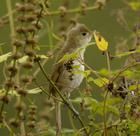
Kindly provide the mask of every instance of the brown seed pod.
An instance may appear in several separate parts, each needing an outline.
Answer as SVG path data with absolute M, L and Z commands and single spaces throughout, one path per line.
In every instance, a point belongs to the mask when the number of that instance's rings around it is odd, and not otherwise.
M 24 42 L 20 40 L 16 39 L 15 39 L 12 44 L 18 48 L 18 47 L 22 47 L 24 44 Z
M 12 59 L 16 60 L 22 57 L 22 54 L 19 52 L 17 52 L 12 55 Z
M 32 24 L 37 28 L 35 29 L 39 29 L 38 30 L 42 28 L 43 26 L 41 22 L 36 23 L 36 22 L 35 20 Z
M 21 79 L 22 82 L 26 84 L 29 83 L 31 78 L 28 76 L 22 76 Z
M 21 23 L 26 22 L 27 18 L 26 20 L 25 16 L 21 15 L 17 17 L 17 21 L 21 22 L 23 22 Z
M 35 52 L 31 49 L 30 48 L 26 48 L 25 50 L 26 56 L 27 54 L 30 58 L 31 57 L 35 56 Z
M 26 32 L 28 32 L 32 33 L 36 31 L 36 27 L 34 26 L 29 26 L 28 28 L 27 26 Z
M 12 66 L 8 66 L 7 70 L 10 72 L 16 73 L 18 69 L 17 68 Z
M 34 110 L 30 110 L 27 112 L 31 115 L 33 115 L 37 112 Z
M 13 118 L 13 119 L 10 120 L 10 124 L 14 127 L 16 128 L 19 127 L 19 121 Z
M 8 96 L 4 95 L 0 97 L 0 100 L 7 104 L 9 103 L 10 99 Z
M 18 94 L 22 96 L 26 96 L 27 95 L 27 91 L 21 88 L 20 87 L 17 91 Z
M 24 12 L 25 11 L 25 7 L 24 4 L 18 3 L 16 3 L 15 6 L 17 11 Z
M 31 105 L 29 108 L 34 111 L 38 108 L 37 107 L 36 105 Z
M 24 63 L 23 66 L 25 68 L 29 69 L 33 68 L 33 62 L 29 61 L 28 61 Z
M 26 33 L 27 31 L 25 27 L 24 26 L 20 27 L 22 26 L 17 26 L 16 28 L 16 32 L 19 33 Z
M 35 115 L 31 115 L 27 118 L 31 121 L 36 121 L 36 116 Z
M 35 38 L 33 39 L 28 39 L 26 40 L 26 44 L 29 45 L 35 46 L 36 44 L 37 43 Z
M 32 14 L 28 14 L 30 15 L 26 15 L 25 18 L 26 22 L 32 22 L 36 20 L 37 20 L 37 16 Z
M 61 17 L 64 17 L 66 15 L 66 11 L 67 11 L 66 7 L 62 6 L 60 6 L 59 9 L 61 13 L 60 14 Z
M 36 122 L 35 121 L 31 121 L 27 123 L 27 126 L 30 128 L 34 128 L 36 124 Z
M 34 9 L 35 9 L 33 4 L 29 3 L 22 4 L 20 3 L 16 3 L 16 10 L 20 12 L 25 12 L 26 11 L 27 12 L 34 11 Z
M 5 87 L 10 88 L 12 88 L 14 85 L 14 81 L 9 79 L 7 79 L 5 83 Z
M 20 111 L 19 112 L 25 109 L 25 103 L 21 102 L 22 103 L 17 102 L 15 105 L 16 110 Z

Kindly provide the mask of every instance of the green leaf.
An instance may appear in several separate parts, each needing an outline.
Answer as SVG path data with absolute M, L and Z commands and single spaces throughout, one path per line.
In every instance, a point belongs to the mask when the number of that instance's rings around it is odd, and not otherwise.
M 35 88 L 33 89 L 27 90 L 27 93 L 32 94 L 36 94 L 41 92 L 43 91 L 39 88 Z
M 58 63 L 67 61 L 72 59 L 76 59 L 78 56 L 77 52 L 75 52 L 73 53 L 64 55 L 58 62 Z
M 82 75 L 86 78 L 90 75 L 91 72 L 90 70 L 85 70 L 85 71 L 79 70 L 77 69 L 77 70 L 76 69 L 73 72 L 74 74 L 79 74 Z M 76 66 L 76 68 L 78 68 L 79 67 L 79 65 Z M 75 66 L 74 66 L 75 67 Z
M 34 88 L 26 91 L 28 92 L 26 93 L 31 94 L 37 94 L 43 91 L 39 88 Z M 9 90 L 8 94 L 11 95 L 15 96 L 19 96 L 16 90 Z M 4 93 L 5 95 L 6 90 L 4 89 L 0 89 L 0 95 L 1 97 Z
M 126 78 L 133 79 L 131 78 L 136 79 L 140 79 L 140 71 L 136 70 L 127 70 L 123 72 L 123 76 L 128 77 Z
M 99 74 L 102 76 L 106 76 L 107 78 L 110 74 L 110 73 L 107 69 L 101 69 L 99 72 Z
M 133 91 L 137 89 L 140 89 L 140 84 L 136 85 L 132 85 L 128 87 L 130 88 L 127 88 L 131 91 Z
M 21 64 L 25 63 L 28 59 L 29 57 L 28 56 L 24 56 L 19 59 L 18 60 L 19 63 Z M 41 59 L 47 59 L 49 58 L 45 55 L 37 55 L 37 57 L 39 57 Z
M 130 6 L 132 10 L 136 11 L 140 10 L 140 1 L 131 1 L 133 2 L 129 2 L 129 6 Z
M 11 56 L 11 52 L 9 52 L 0 56 L 0 63 L 4 62 L 5 61 Z
M 96 78 L 98 79 L 93 79 L 93 81 L 97 86 L 102 87 L 110 82 L 109 81 L 107 78 Z
M 123 57 L 136 53 L 140 53 L 140 49 L 137 50 L 131 51 L 130 51 L 119 54 L 118 53 L 115 57 L 119 58 Z

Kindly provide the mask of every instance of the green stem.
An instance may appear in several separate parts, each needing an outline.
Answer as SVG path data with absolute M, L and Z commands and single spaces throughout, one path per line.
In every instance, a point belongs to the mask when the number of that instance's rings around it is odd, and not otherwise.
M 14 37 L 15 35 L 15 29 L 14 24 L 13 13 L 12 9 L 11 0 L 6 0 L 7 7 L 9 19 L 10 26 L 11 32 L 11 36 Z
M 104 120 L 104 136 L 105 136 L 109 135 L 107 133 L 107 124 L 106 120 L 107 122 L 106 115 L 106 103 L 109 91 L 107 89 L 105 93 L 104 100 L 103 110 L 104 118 L 103 116 Z M 108 71 L 110 72 L 111 71 L 110 60 L 109 54 L 107 50 L 105 53 L 106 55 L 107 63 Z
M 66 10 L 65 12 L 70 14 L 71 13 L 78 13 L 82 12 L 83 9 L 81 8 L 76 8 L 74 9 Z M 97 4 L 96 6 L 92 6 L 84 8 L 84 11 L 88 11 L 95 10 L 99 9 L 99 7 Z M 61 14 L 61 11 L 51 11 L 46 13 L 48 17 L 49 14 L 50 15 L 52 16 Z

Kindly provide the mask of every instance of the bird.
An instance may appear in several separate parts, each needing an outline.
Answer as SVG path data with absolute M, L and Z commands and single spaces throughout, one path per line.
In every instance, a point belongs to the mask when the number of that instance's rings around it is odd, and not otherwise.
M 84 54 L 87 46 L 90 41 L 91 41 L 92 37 L 92 33 L 85 24 L 82 24 L 78 23 L 69 30 L 66 35 L 66 40 L 65 40 L 62 48 L 58 54 L 58 56 L 54 65 L 52 74 L 51 79 L 52 81 L 60 91 L 62 94 L 68 98 L 70 97 L 71 92 L 72 92 L 77 88 L 79 87 L 83 80 L 84 76 L 81 74 L 76 73 L 76 71 L 79 71 L 84 72 L 85 68 L 81 61 L 84 61 Z M 55 101 L 56 119 L 56 136 L 60 136 L 61 134 L 61 115 L 60 102 L 56 100 Z M 65 55 L 69 55 L 72 54 L 75 53 L 77 54 L 75 58 L 71 58 L 65 61 L 58 61 L 61 60 Z M 50 92 L 53 96 L 58 97 L 58 95 L 54 87 L 55 86 L 50 85 L 50 89 L 49 87 Z

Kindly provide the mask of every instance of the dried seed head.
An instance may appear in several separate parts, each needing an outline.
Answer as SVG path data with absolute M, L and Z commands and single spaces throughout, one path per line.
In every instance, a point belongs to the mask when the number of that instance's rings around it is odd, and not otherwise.
M 21 15 L 17 17 L 17 21 L 21 22 L 23 22 L 21 23 L 26 22 L 26 20 L 25 16 Z
M 0 100 L 7 104 L 9 103 L 10 99 L 8 96 L 4 95 L 0 97 Z
M 34 115 L 31 116 L 31 115 L 27 118 L 31 121 L 36 121 L 36 116 Z
M 67 11 L 66 7 L 62 6 L 60 6 L 59 9 L 61 13 L 60 14 L 61 17 L 64 17 L 66 15 L 66 11 Z
M 20 40 L 16 39 L 15 39 L 12 44 L 18 48 L 19 47 L 23 46 L 24 44 L 24 42 Z
M 16 60 L 22 57 L 22 54 L 19 52 L 17 52 L 12 55 L 12 59 Z
M 81 3 L 81 8 L 85 9 L 87 6 L 85 3 Z
M 11 73 L 14 73 L 14 75 L 17 73 L 18 69 L 17 68 L 12 66 L 8 66 L 7 70 Z
M 15 6 L 17 11 L 25 11 L 25 6 L 24 5 L 20 3 L 16 3 Z
M 33 110 L 29 110 L 28 113 L 31 115 L 33 115 L 37 112 Z
M 26 56 L 27 54 L 30 58 L 31 57 L 35 56 L 35 52 L 31 49 L 30 48 L 26 48 L 25 50 Z
M 29 108 L 34 111 L 36 111 L 37 107 L 36 105 L 31 105 Z
M 31 24 L 35 25 L 33 26 L 37 28 L 35 29 L 39 29 L 38 30 L 42 28 L 42 26 L 43 26 L 41 22 L 36 23 L 36 21 L 35 21 Z
M 88 7 L 87 6 L 85 3 L 81 3 L 81 14 L 84 15 L 86 14 L 86 10 L 84 10 Z
M 18 90 L 17 88 L 17 93 L 22 96 L 26 96 L 27 95 L 27 91 L 21 88 L 19 88 Z
M 37 16 L 32 14 L 27 15 L 25 17 L 27 22 L 32 22 L 36 20 L 37 18 Z
M 36 44 L 37 42 L 35 38 L 31 39 L 28 39 L 26 40 L 26 44 L 29 45 L 36 46 Z
M 29 61 L 28 61 L 24 63 L 23 66 L 24 68 L 29 69 L 33 68 L 33 62 Z
M 19 26 L 16 27 L 16 32 L 19 33 L 26 33 L 26 31 L 27 31 L 25 27 L 24 26 L 20 27 L 22 26 L 17 27 Z
M 25 109 L 26 105 L 25 107 L 25 103 L 21 102 L 22 103 L 17 102 L 15 105 L 16 110 L 20 111 L 19 112 Z
M 9 79 L 7 79 L 5 83 L 5 87 L 10 88 L 12 88 L 14 85 L 14 81 Z
M 36 122 L 35 121 L 31 121 L 27 123 L 27 126 L 30 128 L 34 128 L 36 124 Z
M 10 122 L 11 125 L 16 128 L 19 127 L 19 121 L 15 119 L 11 119 Z
M 21 79 L 22 82 L 26 84 L 30 82 L 31 80 L 30 76 L 22 76 Z
M 32 33 L 36 31 L 36 27 L 34 26 L 29 26 L 28 28 L 27 26 L 26 32 L 28 32 Z
M 30 3 L 20 4 L 21 3 L 16 3 L 16 10 L 21 12 L 25 12 L 25 11 L 29 12 L 30 11 L 34 11 L 34 5 Z

